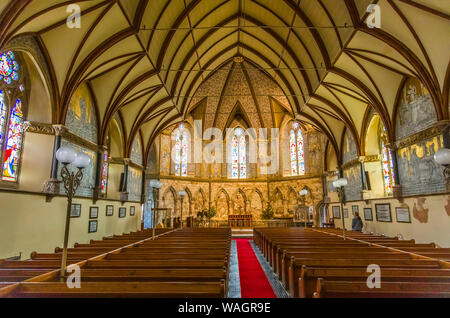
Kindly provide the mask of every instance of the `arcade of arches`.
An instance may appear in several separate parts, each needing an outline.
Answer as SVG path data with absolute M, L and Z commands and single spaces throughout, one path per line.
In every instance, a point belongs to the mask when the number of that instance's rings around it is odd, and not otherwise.
M 450 193 L 441 167 L 434 159 L 434 153 L 449 147 L 450 41 L 441 41 L 450 35 L 450 7 L 446 1 L 432 0 L 344 0 L 298 1 L 234 0 L 182 1 L 110 0 L 78 1 L 81 12 L 80 25 L 68 28 L 66 6 L 77 1 L 0 0 L 0 7 L 0 241 L 0 259 L 22 255 L 25 259 L 31 251 L 48 252 L 61 242 L 65 219 L 66 199 L 59 181 L 61 167 L 53 155 L 59 147 L 68 145 L 92 158 L 74 198 L 81 214 L 71 219 L 70 244 L 136 230 L 148 225 L 150 208 L 155 200 L 149 180 L 160 179 L 159 207 L 168 208 L 173 219 L 181 216 L 179 191 L 184 189 L 183 218 L 196 217 L 198 212 L 213 207 L 217 209 L 213 224 L 225 224 L 230 215 L 251 214 L 254 221 L 261 221 L 262 211 L 269 205 L 274 209 L 274 222 L 292 220 L 302 201 L 298 191 L 307 188 L 306 204 L 311 212 L 311 222 L 317 227 L 333 222 L 339 228 L 345 214 L 347 229 L 351 228 L 352 212 L 359 211 L 364 223 L 363 231 L 400 237 L 450 248 Z M 382 28 L 368 28 L 366 6 L 376 1 L 382 13 Z M 341 204 L 332 183 L 341 176 L 347 178 L 345 213 L 335 214 Z M 196 146 L 206 150 L 226 139 L 220 153 L 212 151 L 215 161 L 196 160 Z M 87 233 L 92 207 L 98 207 L 98 228 Z M 378 213 L 390 207 L 391 220 Z M 126 217 L 119 217 L 119 208 L 126 208 Z M 160 215 L 156 221 L 162 227 L 164 218 Z M 404 223 L 405 211 L 409 211 L 409 221 Z M 203 137 L 198 142 L 196 131 Z

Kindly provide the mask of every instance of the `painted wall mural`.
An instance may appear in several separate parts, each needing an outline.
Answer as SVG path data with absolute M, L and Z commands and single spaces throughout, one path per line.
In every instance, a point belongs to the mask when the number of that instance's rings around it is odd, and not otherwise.
M 127 190 L 129 193 L 129 197 L 128 197 L 130 201 L 140 201 L 141 199 L 142 177 L 142 173 L 140 170 L 130 167 L 129 168 L 127 183 Z
M 429 209 L 424 206 L 425 202 L 426 202 L 426 198 L 417 198 L 417 202 L 414 203 L 413 210 L 413 217 L 419 221 L 421 223 L 428 223 L 428 217 Z
M 361 169 L 359 164 L 343 170 L 344 177 L 348 179 L 348 185 L 344 188 L 345 190 L 345 196 L 347 201 L 351 201 L 360 200 L 361 198 L 362 185 L 361 174 Z
M 91 162 L 87 168 L 83 169 L 83 178 L 79 187 L 76 192 L 75 196 L 90 197 L 93 195 L 93 190 L 95 186 L 95 180 L 96 174 L 95 176 L 96 163 L 97 157 L 95 152 L 90 150 L 74 144 L 64 139 L 62 139 L 61 143 L 61 147 L 65 146 L 69 146 L 77 151 L 82 152 L 86 154 L 91 158 Z M 61 174 L 61 170 L 63 166 L 62 164 L 58 163 L 58 180 L 62 181 Z M 64 194 L 66 193 L 63 184 L 61 184 L 60 189 L 60 193 Z M 75 170 L 74 166 L 69 168 L 70 169 Z
M 65 124 L 69 131 L 78 136 L 97 144 L 97 121 L 94 104 L 88 87 L 86 84 L 82 84 L 76 91 L 72 97 L 70 103 L 67 113 Z
M 396 126 L 396 135 L 397 139 L 401 139 L 421 131 L 433 125 L 436 121 L 435 111 L 431 96 L 426 88 L 417 78 L 409 78 L 406 82 L 402 91 L 397 113 Z
M 170 137 L 166 135 L 161 135 L 161 146 L 160 163 L 161 161 L 160 168 L 161 174 L 165 175 L 169 175 L 170 171 L 170 158 L 171 154 L 170 147 Z
M 443 176 L 442 168 L 434 159 L 434 155 L 439 149 L 443 148 L 443 141 L 442 134 L 433 138 L 411 146 L 404 148 L 398 150 L 398 166 L 400 181 L 402 185 L 402 190 L 404 195 L 410 195 L 445 192 L 446 188 L 445 182 Z
M 344 137 L 343 150 L 343 163 L 346 163 L 351 161 L 357 158 L 358 156 L 356 145 L 353 138 L 350 134 L 346 133 Z
M 135 163 L 141 165 L 143 164 L 143 159 L 141 142 L 139 137 L 137 136 L 134 140 L 132 146 L 130 154 L 130 159 Z

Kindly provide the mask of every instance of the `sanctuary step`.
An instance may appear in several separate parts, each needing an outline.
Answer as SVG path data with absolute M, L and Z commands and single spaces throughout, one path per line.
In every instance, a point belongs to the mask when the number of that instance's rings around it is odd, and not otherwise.
M 253 237 L 253 229 L 232 229 L 232 238 L 235 239 L 241 238 L 248 239 L 252 239 Z

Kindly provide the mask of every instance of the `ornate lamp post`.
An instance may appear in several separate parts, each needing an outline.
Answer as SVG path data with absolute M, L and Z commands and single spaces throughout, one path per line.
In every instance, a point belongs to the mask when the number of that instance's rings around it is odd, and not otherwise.
M 154 179 L 150 181 L 150 186 L 152 189 L 153 196 L 153 200 L 154 206 L 152 210 L 152 239 L 156 238 L 155 237 L 155 212 L 158 208 L 159 202 L 158 203 L 159 194 L 159 190 L 162 186 L 162 182 L 156 179 Z
M 337 190 L 341 206 L 342 216 L 343 236 L 344 240 L 346 239 L 345 224 L 345 220 L 343 211 L 345 202 L 345 195 L 344 188 L 347 184 L 348 182 L 346 178 L 341 178 L 333 182 L 333 185 L 336 189 Z
M 182 190 L 181 189 L 178 193 L 180 197 L 180 213 L 181 219 L 180 217 L 181 221 L 181 230 L 183 227 L 183 201 L 185 194 L 186 196 L 186 191 Z
M 446 180 L 447 185 L 450 184 L 450 149 L 444 148 L 438 151 L 434 156 L 435 161 L 444 167 L 444 172 L 443 170 L 445 180 Z
M 58 161 L 64 165 L 61 171 L 61 175 L 66 192 L 68 201 L 67 207 L 64 239 L 63 252 L 61 263 L 60 278 L 64 279 L 67 260 L 67 251 L 70 227 L 70 220 L 72 201 L 74 195 L 81 182 L 83 175 L 82 170 L 88 166 L 91 160 L 89 156 L 84 153 L 78 152 L 72 148 L 67 146 L 62 146 L 56 153 L 56 157 Z M 68 167 L 69 163 L 76 167 L 79 171 L 73 172 L 69 171 Z
M 304 227 L 306 230 L 307 226 L 307 219 L 306 206 L 305 201 L 306 203 L 306 196 L 308 192 L 308 190 L 307 189 L 303 189 L 298 193 L 301 195 L 302 203 L 302 209 L 304 213 Z

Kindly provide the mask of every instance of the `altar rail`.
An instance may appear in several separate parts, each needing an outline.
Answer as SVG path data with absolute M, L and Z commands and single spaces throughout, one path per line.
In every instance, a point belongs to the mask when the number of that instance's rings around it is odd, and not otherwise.
M 297 225 L 291 220 L 256 220 L 252 221 L 252 226 L 255 227 L 281 227 L 279 228 L 288 227 L 294 227 Z M 219 220 L 221 221 L 214 220 L 209 221 L 211 222 L 205 221 L 195 222 L 195 227 L 203 227 L 220 228 L 229 227 L 228 221 L 226 220 Z M 301 223 L 300 226 L 304 226 Z

